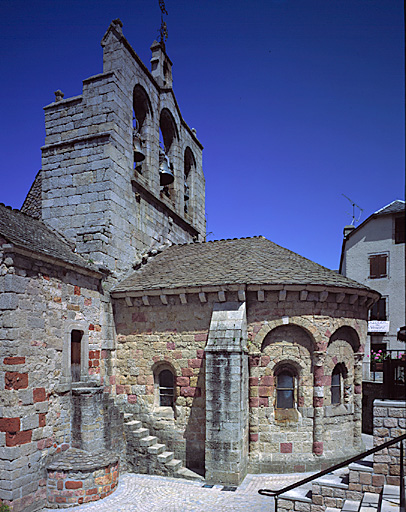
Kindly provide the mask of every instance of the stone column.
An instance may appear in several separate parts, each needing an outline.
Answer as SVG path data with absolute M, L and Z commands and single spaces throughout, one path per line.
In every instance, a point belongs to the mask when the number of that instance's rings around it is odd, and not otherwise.
M 103 388 L 95 386 L 80 386 L 80 384 L 74 384 L 72 388 L 72 407 L 73 411 L 72 418 L 72 446 L 92 453 L 99 453 L 106 449 L 105 442 L 105 419 L 103 413 Z
M 219 483 L 237 485 L 243 480 L 247 472 L 248 456 L 248 360 L 246 344 L 247 338 L 246 313 L 246 302 L 225 302 L 214 304 L 206 352 L 206 432 L 205 461 L 206 471 L 205 478 L 208 483 Z
M 314 380 L 313 391 L 313 408 L 314 412 L 313 423 L 313 453 L 318 456 L 323 455 L 323 430 L 324 424 L 323 420 L 324 416 L 324 367 L 325 353 L 321 351 L 315 351 L 313 354 Z
M 353 396 L 354 404 L 354 413 L 353 417 L 354 421 L 354 448 L 358 448 L 361 449 L 362 445 L 362 440 L 361 436 L 362 430 L 362 388 L 363 366 L 363 353 L 354 353 L 354 392 Z

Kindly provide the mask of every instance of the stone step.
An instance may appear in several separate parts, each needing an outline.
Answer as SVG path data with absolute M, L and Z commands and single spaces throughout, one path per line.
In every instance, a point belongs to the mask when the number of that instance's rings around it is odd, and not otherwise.
M 325 512 L 339 512 L 342 510 L 337 508 L 331 507 L 327 507 L 325 510 Z
M 142 423 L 140 421 L 136 420 L 132 420 L 131 421 L 127 421 L 124 425 L 126 429 L 135 430 L 133 429 L 138 429 L 142 427 Z
M 166 447 L 166 445 L 157 443 L 153 445 L 148 447 L 148 451 L 150 454 L 157 455 L 161 454 L 165 451 Z
M 133 414 L 129 413 L 123 413 L 123 417 L 124 421 L 131 420 L 133 418 Z
M 311 482 L 302 486 L 284 493 L 279 496 L 282 499 L 294 501 L 299 501 L 305 503 L 312 503 L 312 487 Z
M 169 469 L 174 472 L 174 473 L 180 469 L 182 465 L 182 461 L 177 459 L 173 459 L 166 463 L 165 462 L 165 466 Z
M 358 512 L 360 508 L 361 504 L 359 501 L 350 500 L 346 499 L 348 500 L 345 500 L 342 508 L 342 512 Z
M 373 471 L 373 462 L 369 461 L 359 461 L 361 462 L 356 462 L 351 464 L 348 466 L 350 471 L 355 471 L 372 473 Z
M 347 478 L 348 473 L 344 473 L 336 474 L 332 473 L 327 475 L 326 475 L 313 481 L 314 484 L 319 485 L 325 487 L 330 487 L 342 489 L 348 490 L 348 484 L 345 482 Z
M 391 501 L 385 500 L 383 499 L 381 503 L 380 510 L 380 512 L 399 512 L 400 508 L 398 504 L 396 504 Z
M 132 435 L 137 439 L 140 439 L 148 436 L 149 434 L 149 430 L 145 428 L 137 428 L 139 429 L 131 430 Z
M 400 491 L 399 486 L 395 485 L 390 485 L 386 484 L 383 488 L 382 494 L 382 498 L 386 500 L 392 500 L 390 499 L 397 500 L 398 503 L 399 501 Z
M 382 495 L 382 500 L 380 510 L 382 512 L 398 512 L 400 508 L 400 491 L 399 486 L 385 484 L 383 488 Z
M 372 509 L 377 510 L 379 505 L 380 495 L 375 493 L 365 492 L 363 496 L 363 498 L 361 504 L 360 512 L 372 512 Z
M 139 442 L 140 446 L 146 447 L 150 447 L 153 445 L 157 444 L 157 437 L 153 436 L 147 436 L 140 439 L 139 438 Z
M 169 451 L 164 451 L 164 452 L 158 455 L 158 459 L 161 463 L 165 464 L 170 462 L 174 457 L 174 453 Z
M 198 481 L 204 481 L 204 478 L 200 475 L 192 471 L 187 468 L 181 467 L 180 469 L 175 472 L 174 477 L 177 478 L 181 478 L 189 480 Z

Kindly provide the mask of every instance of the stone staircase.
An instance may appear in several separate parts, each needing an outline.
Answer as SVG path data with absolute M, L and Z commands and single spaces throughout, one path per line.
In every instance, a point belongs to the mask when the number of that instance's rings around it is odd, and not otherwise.
M 182 461 L 174 458 L 174 452 L 168 451 L 166 445 L 159 442 L 157 437 L 151 435 L 148 429 L 143 427 L 141 421 L 135 419 L 134 415 L 129 413 L 124 413 L 124 429 L 126 438 L 126 442 L 128 469 L 136 473 L 162 475 L 191 480 L 204 481 L 202 476 L 182 466 Z
M 372 458 L 358 463 L 353 463 L 347 468 L 343 468 L 281 495 L 278 500 L 278 508 L 286 512 L 298 511 L 303 512 L 399 512 L 399 486 L 389 485 L 384 485 L 383 489 L 373 486 L 373 465 Z

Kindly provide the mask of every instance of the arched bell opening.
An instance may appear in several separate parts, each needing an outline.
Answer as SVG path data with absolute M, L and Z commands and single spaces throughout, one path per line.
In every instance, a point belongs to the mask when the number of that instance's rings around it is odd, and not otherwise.
M 193 173 L 196 168 L 196 162 L 192 150 L 188 147 L 186 147 L 184 155 L 184 214 L 191 214 L 190 200 L 191 192 L 192 187 Z
M 148 135 L 148 119 L 152 114 L 151 104 L 148 96 L 145 90 L 141 85 L 137 84 L 134 88 L 133 93 L 133 164 L 135 171 L 141 174 L 144 174 L 147 167 L 145 160 L 146 160 L 146 151 Z
M 160 118 L 160 142 L 159 165 L 159 175 L 161 190 L 161 195 L 164 195 L 173 200 L 175 199 L 174 194 L 175 165 L 176 149 L 176 145 L 175 141 L 179 139 L 175 121 L 172 115 L 168 109 L 164 108 L 161 113 Z

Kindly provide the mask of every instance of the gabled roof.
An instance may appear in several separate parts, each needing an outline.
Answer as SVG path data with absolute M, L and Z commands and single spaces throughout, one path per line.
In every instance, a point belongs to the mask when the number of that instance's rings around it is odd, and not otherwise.
M 261 236 L 252 238 L 232 239 L 170 246 L 115 287 L 113 292 L 142 291 L 236 284 L 275 284 L 322 285 L 370 290 L 364 286 L 276 244 Z
M 0 237 L 4 239 L 8 242 L 21 249 L 56 259 L 72 265 L 98 273 L 98 269 L 88 263 L 80 256 L 74 253 L 74 249 L 72 245 L 65 240 L 62 236 L 49 228 L 40 220 L 23 213 L 18 210 L 14 210 L 0 203 Z
M 355 228 L 347 235 L 346 239 L 352 236 L 355 232 L 359 231 L 361 227 L 365 226 L 368 222 L 375 218 L 386 215 L 401 213 L 405 213 L 405 201 L 401 200 L 395 200 L 372 214 L 359 225 Z
M 400 213 L 405 212 L 405 201 L 400 200 L 396 200 L 382 208 L 376 211 L 373 215 L 376 216 L 390 214 Z
M 341 272 L 343 264 L 346 241 L 351 237 L 369 222 L 373 219 L 386 215 L 405 213 L 405 201 L 401 200 L 395 200 L 390 203 L 372 214 L 359 225 L 350 231 L 343 239 L 340 260 L 339 272 Z

